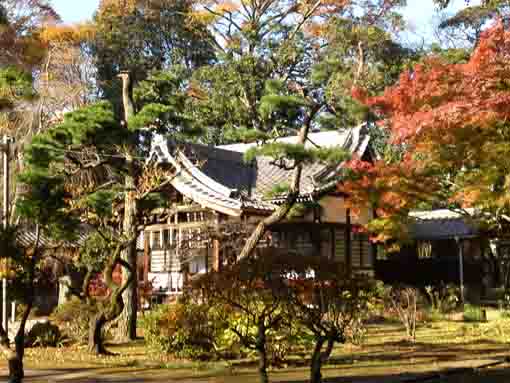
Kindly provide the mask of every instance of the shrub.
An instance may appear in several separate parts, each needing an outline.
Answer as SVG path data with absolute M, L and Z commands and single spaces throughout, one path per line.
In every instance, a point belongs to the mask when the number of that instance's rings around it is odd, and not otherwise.
M 71 300 L 57 307 L 50 317 L 53 322 L 60 326 L 67 337 L 73 342 L 81 344 L 86 344 L 88 340 L 89 330 L 89 321 L 91 316 L 96 311 L 88 305 L 74 296 Z
M 436 322 L 442 321 L 445 320 L 446 316 L 442 312 L 435 309 L 431 307 L 432 308 L 422 310 L 421 313 L 421 321 Z
M 248 322 L 242 314 L 225 305 L 209 305 L 183 301 L 167 305 L 161 305 L 145 315 L 141 323 L 147 345 L 156 351 L 170 354 L 178 358 L 197 360 L 203 360 L 215 358 L 231 359 L 256 355 L 255 351 L 242 344 L 234 329 L 246 334 L 256 334 L 258 329 L 254 326 L 246 328 Z M 267 353 L 271 364 L 277 366 L 284 364 L 287 360 L 289 353 L 306 350 L 312 343 L 312 338 L 306 329 L 296 322 L 283 321 L 281 325 L 267 331 Z
M 481 308 L 478 306 L 467 304 L 464 305 L 464 309 L 463 320 L 466 322 L 477 322 L 484 321 L 485 319 Z
M 460 302 L 460 288 L 452 284 L 446 284 L 442 283 L 436 286 L 425 286 L 425 292 L 426 292 L 430 302 L 432 311 L 439 313 L 444 314 L 454 311 L 458 306 Z
M 309 330 L 299 322 L 283 315 L 282 321 L 274 327 L 267 330 L 266 336 L 267 343 L 266 343 L 268 359 L 269 363 L 274 366 L 281 366 L 286 363 L 290 354 L 305 351 L 313 345 L 313 337 Z M 238 357 L 254 356 L 256 351 L 243 345 L 233 329 L 242 334 L 249 334 L 254 337 L 257 335 L 257 327 L 249 322 L 244 315 L 234 310 L 230 310 L 227 319 L 226 328 L 221 336 L 226 341 L 220 342 L 223 354 L 233 358 Z
M 62 334 L 57 326 L 49 322 L 39 322 L 34 325 L 29 332 L 27 338 L 27 346 L 32 347 L 36 346 L 43 347 L 55 347 L 61 344 L 63 340 Z
M 159 351 L 171 354 L 179 358 L 194 359 L 209 359 L 219 352 L 222 342 L 229 342 L 221 337 L 225 329 L 225 314 L 221 308 L 190 302 L 181 302 L 167 305 L 161 305 L 156 309 L 146 315 L 143 321 L 143 326 L 146 342 L 150 347 Z

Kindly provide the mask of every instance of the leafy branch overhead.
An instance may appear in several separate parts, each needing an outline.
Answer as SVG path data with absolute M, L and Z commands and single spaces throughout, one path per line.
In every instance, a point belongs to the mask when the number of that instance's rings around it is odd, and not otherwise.
M 280 142 L 271 142 L 261 146 L 250 148 L 245 154 L 243 159 L 247 162 L 251 162 L 258 156 L 264 156 L 273 158 L 275 165 L 290 169 L 293 168 L 298 164 L 307 164 L 319 162 L 336 165 L 348 159 L 350 155 L 348 151 L 342 148 L 305 148 L 305 145 L 297 144 L 292 144 Z

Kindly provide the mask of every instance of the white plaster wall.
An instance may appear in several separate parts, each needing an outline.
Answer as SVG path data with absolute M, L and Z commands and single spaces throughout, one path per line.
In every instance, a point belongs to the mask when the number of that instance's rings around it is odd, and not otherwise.
M 321 215 L 321 221 L 326 223 L 346 223 L 346 211 L 344 198 L 340 197 L 331 196 L 327 196 L 318 201 L 322 208 Z M 370 215 L 370 210 L 366 207 L 360 209 L 359 213 L 356 215 L 351 211 L 351 223 L 356 224 L 364 224 L 368 223 Z
M 180 291 L 183 286 L 183 282 L 182 273 L 178 272 L 166 272 L 154 273 L 148 272 L 148 280 L 152 282 L 154 292 L 156 292 L 160 289 L 164 291 L 172 292 L 172 288 Z
M 190 262 L 189 269 L 190 273 L 205 273 L 206 271 L 206 258 L 205 256 L 202 256 L 198 257 L 194 257 L 192 261 Z

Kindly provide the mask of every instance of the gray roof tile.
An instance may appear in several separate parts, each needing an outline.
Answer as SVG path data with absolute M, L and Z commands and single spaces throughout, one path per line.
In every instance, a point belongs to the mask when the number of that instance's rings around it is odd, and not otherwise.
M 427 211 L 416 211 L 409 213 L 412 220 L 410 227 L 412 238 L 419 240 L 433 240 L 461 238 L 467 238 L 477 236 L 479 232 L 475 223 L 469 216 L 474 214 L 474 210 L 470 209 L 466 210 L 467 215 L 463 215 L 457 212 L 446 209 L 438 209 Z
M 273 210 L 275 205 L 264 200 L 266 195 L 277 185 L 290 184 L 294 172 L 275 165 L 272 158 L 259 156 L 251 163 L 246 163 L 243 158 L 243 153 L 257 144 L 239 144 L 216 147 L 186 143 L 176 143 L 158 136 L 153 145 L 151 157 L 162 163 L 170 163 L 182 171 L 172 182 L 173 186 L 182 193 L 204 205 L 209 203 L 217 207 L 223 206 L 228 213 L 248 208 L 259 210 Z M 335 131 L 310 133 L 306 146 L 333 147 L 344 148 L 352 153 L 362 156 L 366 149 L 369 140 L 368 131 L 364 125 L 341 132 Z M 330 168 L 323 164 L 315 163 L 305 165 L 302 173 L 300 189 L 302 195 L 307 195 L 322 185 L 323 181 L 329 181 L 331 175 L 337 174 L 341 164 Z M 278 141 L 293 143 L 297 141 L 297 136 L 278 139 Z

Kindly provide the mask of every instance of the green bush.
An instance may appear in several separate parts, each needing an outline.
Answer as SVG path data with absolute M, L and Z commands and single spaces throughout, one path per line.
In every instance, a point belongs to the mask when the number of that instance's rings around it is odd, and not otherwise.
M 254 356 L 255 351 L 244 346 L 232 328 L 237 329 L 240 333 L 256 334 L 257 330 L 255 326 L 246 327 L 248 323 L 246 317 L 224 305 L 211 306 L 187 301 L 160 306 L 145 315 L 141 323 L 147 345 L 156 351 L 170 354 L 178 358 L 195 360 L 220 359 L 232 359 L 236 358 Z M 268 330 L 267 337 L 267 350 L 270 363 L 277 366 L 284 364 L 290 352 L 305 351 L 312 343 L 312 338 L 306 329 L 294 322 L 282 321 L 281 325 L 276 328 Z
M 39 322 L 34 325 L 29 332 L 27 338 L 27 346 L 32 347 L 38 346 L 39 347 L 54 347 L 58 346 L 62 344 L 63 338 L 58 326 L 55 325 L 49 322 Z
M 60 326 L 66 336 L 73 342 L 81 344 L 86 344 L 88 340 L 89 328 L 89 323 L 90 317 L 94 314 L 95 310 L 74 296 L 71 300 L 57 307 L 50 317 L 53 322 Z
M 267 330 L 266 337 L 267 342 L 266 347 L 269 363 L 274 366 L 280 366 L 286 363 L 289 355 L 293 353 L 307 351 L 313 344 L 313 337 L 306 327 L 291 318 L 286 318 L 283 314 L 283 318 L 278 325 Z M 249 322 L 244 314 L 231 310 L 227 319 L 227 323 L 226 328 L 221 337 L 224 341 L 220 342 L 221 348 L 223 355 L 228 355 L 233 358 L 255 356 L 256 352 L 252 349 L 246 347 L 241 343 L 239 338 L 232 329 L 234 329 L 243 334 L 248 334 L 255 337 L 257 333 L 257 327 Z
M 458 308 L 460 301 L 460 288 L 452 284 L 447 284 L 442 283 L 432 286 L 426 286 L 425 291 L 428 297 L 431 306 L 431 310 L 441 314 L 449 313 L 453 311 Z
M 439 322 L 445 320 L 446 317 L 445 314 L 431 307 L 430 308 L 422 310 L 422 316 L 421 320 L 423 321 L 432 322 Z
M 464 309 L 463 320 L 466 322 L 477 322 L 484 321 L 485 319 L 482 312 L 483 311 L 479 306 L 469 305 L 471 304 L 466 304 L 464 305 Z
M 150 347 L 161 352 L 172 354 L 176 357 L 195 360 L 200 359 L 210 359 L 218 353 L 221 341 L 226 342 L 222 337 L 225 330 L 225 317 L 219 308 L 190 302 L 161 305 L 156 309 L 146 315 L 142 323 L 146 342 Z

